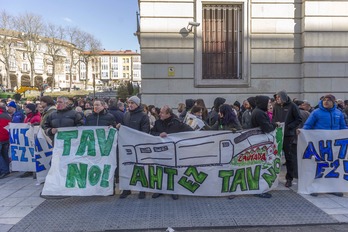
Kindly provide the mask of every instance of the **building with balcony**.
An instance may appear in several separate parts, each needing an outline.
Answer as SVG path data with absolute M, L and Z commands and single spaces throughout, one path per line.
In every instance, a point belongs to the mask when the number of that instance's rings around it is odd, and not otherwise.
M 87 65 L 82 58 L 83 55 L 91 52 L 79 50 L 74 44 L 63 41 L 49 38 L 39 37 L 36 43 L 29 41 L 24 41 L 19 38 L 21 34 L 17 32 L 0 30 L 0 60 L 5 62 L 0 62 L 0 84 L 6 88 L 15 89 L 21 86 L 34 86 L 40 89 L 45 85 L 62 89 L 77 88 L 84 89 L 88 86 L 93 86 L 93 79 L 95 82 L 96 89 L 110 88 L 117 87 L 118 83 L 125 81 L 129 81 L 136 83 L 141 81 L 141 64 L 140 54 L 130 50 L 120 51 L 101 51 L 93 52 L 89 58 Z M 6 68 L 6 61 L 8 61 L 8 68 Z M 36 49 L 29 50 L 28 47 Z

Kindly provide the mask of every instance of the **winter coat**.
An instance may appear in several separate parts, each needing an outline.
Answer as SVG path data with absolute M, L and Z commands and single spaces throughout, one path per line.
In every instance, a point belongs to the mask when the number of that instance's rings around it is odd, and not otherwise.
M 333 130 L 348 129 L 344 119 L 344 115 L 341 111 L 337 109 L 336 104 L 330 109 L 324 108 L 322 101 L 319 102 L 319 107 L 310 114 L 303 127 L 303 129 L 316 129 L 329 130 Z
M 229 130 L 234 132 L 240 130 L 242 130 L 242 127 L 239 122 L 237 118 L 236 122 L 231 122 L 227 124 L 223 124 L 222 119 L 220 119 L 209 129 L 214 130 Z
M 47 106 L 44 110 L 44 111 L 41 116 L 41 120 L 40 125 L 43 129 L 44 127 L 44 123 L 45 123 L 47 118 L 50 113 L 51 115 L 51 113 L 56 111 L 56 107 L 53 105 L 51 106 Z
M 143 107 L 140 106 L 135 109 L 136 110 L 126 112 L 123 118 L 122 125 L 129 127 L 133 129 L 147 133 L 149 133 L 150 129 L 150 124 L 148 115 L 144 112 L 143 111 Z
M 41 121 L 41 114 L 38 112 L 31 112 L 27 114 L 24 120 L 24 123 L 31 123 L 33 125 L 39 125 Z
M 83 125 L 83 119 L 81 115 L 70 107 L 71 106 L 69 106 L 64 109 L 55 111 L 48 115 L 46 121 L 44 125 L 44 129 L 47 135 L 53 140 L 55 135 L 51 133 L 52 128 L 70 127 L 81 126 Z
M 225 103 L 226 99 L 221 97 L 217 97 L 214 101 L 214 105 L 212 109 L 208 114 L 207 122 L 209 126 L 212 126 L 218 121 L 219 117 L 218 115 L 219 109 L 220 106 Z
M 285 91 L 280 91 L 280 92 L 276 94 L 279 95 L 283 104 L 280 104 L 276 103 L 273 108 L 273 115 L 272 122 L 283 122 L 285 123 L 285 127 L 284 136 L 295 136 L 296 134 L 296 128 L 300 125 L 302 121 L 299 110 L 298 106 L 293 102 L 291 100 L 287 95 Z
M 87 116 L 85 125 L 88 126 L 111 126 L 115 127 L 116 125 L 116 121 L 114 116 L 106 110 L 104 109 L 98 113 L 94 112 L 88 116 Z
M 4 108 L 0 108 L 0 142 L 8 142 L 9 140 L 9 132 L 3 127 L 6 127 L 10 123 L 12 119 L 11 118 L 8 114 Z
M 159 136 L 162 132 L 166 132 L 168 134 L 181 132 L 188 131 L 193 131 L 193 129 L 189 126 L 186 124 L 182 122 L 176 117 L 174 115 L 170 115 L 172 116 L 164 120 L 158 119 L 160 120 L 156 120 L 154 127 L 151 129 L 150 134 L 157 136 Z
M 17 110 L 12 116 L 12 123 L 23 123 L 25 118 L 25 115 L 19 110 Z
M 252 128 L 251 119 L 252 110 L 250 109 L 246 109 L 248 110 L 245 110 L 242 116 L 242 128 L 244 129 L 248 129 Z
M 269 96 L 256 96 L 256 107 L 252 112 L 251 116 L 251 120 L 252 128 L 259 127 L 265 133 L 269 133 L 273 131 L 277 126 L 277 124 L 273 122 L 274 123 L 270 122 L 270 119 L 267 113 L 267 109 L 269 100 Z
M 119 109 L 116 107 L 110 107 L 109 109 L 109 113 L 111 113 L 114 117 L 116 121 L 116 124 L 122 123 L 122 120 L 124 116 L 124 112 L 123 112 Z

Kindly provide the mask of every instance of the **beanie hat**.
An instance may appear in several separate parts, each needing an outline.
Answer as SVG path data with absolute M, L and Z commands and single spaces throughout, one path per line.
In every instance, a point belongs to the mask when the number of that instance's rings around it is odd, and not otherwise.
M 232 104 L 235 106 L 239 107 L 239 109 L 241 105 L 239 101 L 236 101 Z
M 11 101 L 8 105 L 8 107 L 12 107 L 16 109 L 17 107 L 15 102 L 13 101 Z
M 140 104 L 140 100 L 137 96 L 133 96 L 129 98 L 128 101 L 132 101 L 133 102 L 137 105 L 139 106 Z
M 325 95 L 323 99 L 327 98 L 333 102 L 334 104 L 336 99 L 337 98 L 334 98 L 336 97 L 330 94 L 326 95 Z
M 28 103 L 25 107 L 29 109 L 33 112 L 37 111 L 36 110 L 36 105 L 32 103 Z

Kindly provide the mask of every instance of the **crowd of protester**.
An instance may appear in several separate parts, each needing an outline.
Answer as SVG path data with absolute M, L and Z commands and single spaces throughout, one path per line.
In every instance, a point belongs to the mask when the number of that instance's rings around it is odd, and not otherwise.
M 232 104 L 221 97 L 216 97 L 212 108 L 208 108 L 203 99 L 186 99 L 185 103 L 181 103 L 173 107 L 167 105 L 159 106 L 142 104 L 139 97 L 133 96 L 127 99 L 105 99 L 69 98 L 62 96 L 54 99 L 49 96 L 43 96 L 36 101 L 20 103 L 9 99 L 2 99 L 0 103 L 0 147 L 1 151 L 0 162 L 0 180 L 10 174 L 8 153 L 9 145 L 9 137 L 5 127 L 10 123 L 28 123 L 32 125 L 40 125 L 48 137 L 53 141 L 59 127 L 86 126 L 110 126 L 118 128 L 122 125 L 156 136 L 166 137 L 170 133 L 199 130 L 229 130 L 233 132 L 245 129 L 260 127 L 263 132 L 268 133 L 274 130 L 281 122 L 285 124 L 283 151 L 285 156 L 287 173 L 285 187 L 291 187 L 294 178 L 298 178 L 297 171 L 297 159 L 296 152 L 298 128 L 311 129 L 325 129 L 329 130 L 346 129 L 348 121 L 348 100 L 337 99 L 331 94 L 325 95 L 318 100 L 318 105 L 312 106 L 307 100 L 291 99 L 285 91 L 280 91 L 271 97 L 265 96 L 251 96 L 241 102 L 236 101 Z M 132 191 L 126 190 L 121 193 L 120 198 L 126 198 Z M 36 176 L 31 172 L 25 172 L 20 177 Z M 340 119 L 337 121 L 329 121 L 329 114 Z M 271 194 L 259 194 L 259 197 L 270 198 Z M 139 192 L 139 199 L 145 198 L 145 192 Z M 157 199 L 161 194 L 155 193 L 152 197 Z M 178 199 L 178 195 L 172 195 L 173 199 Z M 174 113 L 173 108 L 177 108 L 177 113 Z M 333 103 L 328 105 L 327 101 Z M 322 120 L 323 116 L 326 120 Z

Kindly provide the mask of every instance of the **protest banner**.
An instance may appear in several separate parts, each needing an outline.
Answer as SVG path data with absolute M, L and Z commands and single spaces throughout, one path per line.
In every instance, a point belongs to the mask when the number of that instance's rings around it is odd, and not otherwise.
M 116 168 L 116 156 L 117 134 L 116 129 L 105 127 L 70 127 L 68 128 L 59 128 L 55 136 L 53 154 L 51 166 L 46 179 L 42 193 L 43 196 L 84 196 L 101 195 L 104 196 L 114 194 L 114 172 Z
M 53 151 L 53 147 L 50 140 L 45 134 L 43 130 L 40 126 L 35 126 L 34 129 L 35 154 L 36 173 L 37 183 L 40 184 L 44 182 L 49 170 L 51 166 L 51 160 Z
M 305 130 L 301 129 L 298 138 L 297 156 L 298 162 L 298 173 L 299 177 L 298 182 L 298 193 L 304 194 L 317 193 L 342 192 L 348 192 L 348 187 L 347 183 L 348 179 L 348 163 L 347 156 L 348 134 L 348 130 Z
M 11 159 L 12 171 L 28 171 L 35 172 L 36 170 L 34 150 L 34 129 L 29 124 L 25 123 L 10 123 L 8 129 L 9 127 L 10 139 L 10 147 L 9 151 Z
M 149 135 L 121 125 L 118 140 L 119 150 L 120 190 L 132 190 L 170 194 L 175 194 L 205 196 L 223 196 L 243 194 L 253 194 L 264 193 L 277 187 L 281 163 L 280 164 L 283 136 L 283 128 L 281 127 L 270 133 L 264 135 L 259 128 L 233 133 L 229 131 L 199 131 L 170 134 L 165 138 Z

